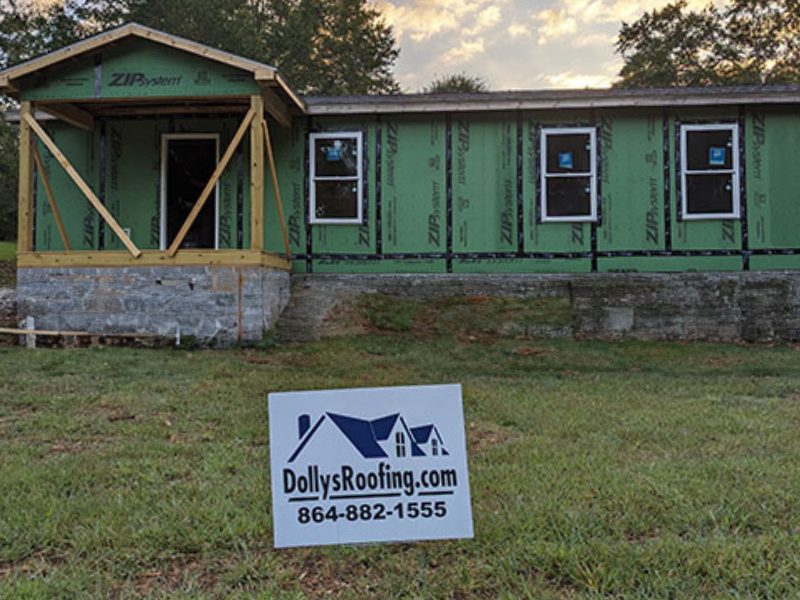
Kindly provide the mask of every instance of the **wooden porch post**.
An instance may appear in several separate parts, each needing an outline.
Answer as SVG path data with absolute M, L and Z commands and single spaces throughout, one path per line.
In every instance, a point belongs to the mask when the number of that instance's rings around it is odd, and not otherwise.
M 33 250 L 34 186 L 34 175 L 32 159 L 32 150 L 35 139 L 32 135 L 31 128 L 25 117 L 32 115 L 32 106 L 30 101 L 22 101 L 21 106 L 19 157 L 19 181 L 18 204 L 18 251 L 25 252 Z
M 264 117 L 264 103 L 260 95 L 253 95 L 251 99 L 251 109 L 255 114 L 250 126 L 250 196 L 251 218 L 250 222 L 251 244 L 251 250 L 263 250 L 264 246 L 264 141 L 262 124 Z

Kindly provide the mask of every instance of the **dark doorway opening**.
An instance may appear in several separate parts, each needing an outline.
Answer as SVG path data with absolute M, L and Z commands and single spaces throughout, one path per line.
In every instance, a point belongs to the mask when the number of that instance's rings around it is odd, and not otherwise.
M 163 231 L 162 244 L 164 248 L 169 247 L 175 238 L 212 175 L 217 165 L 218 141 L 216 136 L 204 135 L 177 135 L 165 137 L 164 142 L 164 192 L 162 208 L 166 217 Z M 181 244 L 181 248 L 216 248 L 218 243 L 217 220 L 217 190 L 214 190 Z

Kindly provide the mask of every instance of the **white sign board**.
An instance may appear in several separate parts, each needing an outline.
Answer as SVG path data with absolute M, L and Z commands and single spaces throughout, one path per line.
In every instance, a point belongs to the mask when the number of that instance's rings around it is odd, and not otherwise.
M 395 541 L 472 538 L 473 532 L 460 384 L 435 386 L 359 389 L 269 394 L 272 499 L 276 547 Z

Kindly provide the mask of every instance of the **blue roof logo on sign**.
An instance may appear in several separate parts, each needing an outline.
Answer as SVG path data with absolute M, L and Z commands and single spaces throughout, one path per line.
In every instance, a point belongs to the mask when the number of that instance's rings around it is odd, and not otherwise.
M 410 428 L 399 412 L 372 420 L 368 420 L 336 413 L 326 412 L 311 426 L 309 415 L 301 415 L 298 420 L 300 441 L 288 461 L 293 463 L 323 426 L 334 426 L 350 444 L 366 459 L 375 459 L 438 456 L 449 456 L 437 427 L 433 423 Z
M 569 152 L 563 152 L 558 154 L 558 167 L 565 169 L 574 169 L 573 153 Z
M 711 147 L 709 151 L 709 162 L 710 166 L 724 166 L 726 159 L 726 149 L 723 147 Z

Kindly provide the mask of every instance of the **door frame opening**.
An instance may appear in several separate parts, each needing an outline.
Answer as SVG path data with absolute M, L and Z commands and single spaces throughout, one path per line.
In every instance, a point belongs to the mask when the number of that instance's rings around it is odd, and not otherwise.
M 170 133 L 161 135 L 160 195 L 160 250 L 165 251 L 171 242 L 167 237 L 167 172 L 169 161 L 169 141 L 174 140 L 213 140 L 215 144 L 215 166 L 219 163 L 220 135 L 215 133 Z M 213 249 L 219 249 L 219 196 L 220 188 L 218 180 L 213 193 L 214 211 L 214 244 Z

